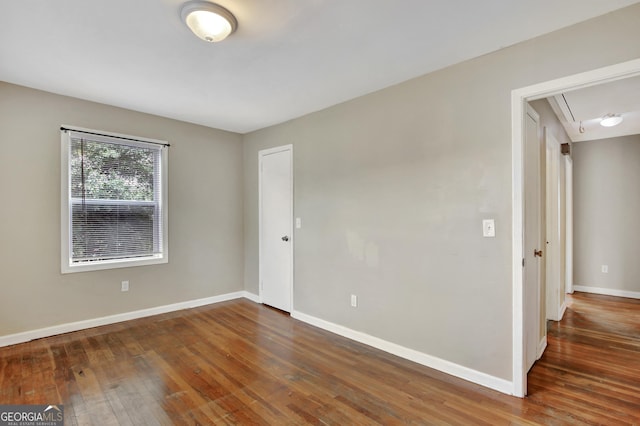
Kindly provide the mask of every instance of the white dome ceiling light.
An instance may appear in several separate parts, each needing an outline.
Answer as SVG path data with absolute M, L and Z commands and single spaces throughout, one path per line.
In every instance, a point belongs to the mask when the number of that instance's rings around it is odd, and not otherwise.
M 623 117 L 619 114 L 607 114 L 601 119 L 600 124 L 601 125 L 605 127 L 611 127 L 615 126 L 619 124 L 623 121 Z
M 206 1 L 202 1 L 197 0 L 185 3 L 181 9 L 181 16 L 183 20 L 193 33 L 201 39 L 208 42 L 218 42 L 223 40 L 235 31 L 237 27 L 237 21 L 231 12 L 219 5 Z

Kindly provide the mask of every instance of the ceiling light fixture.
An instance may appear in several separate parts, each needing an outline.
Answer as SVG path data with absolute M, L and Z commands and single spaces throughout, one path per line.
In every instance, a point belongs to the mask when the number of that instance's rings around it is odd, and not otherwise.
M 223 40 L 237 29 L 237 21 L 231 12 L 219 5 L 206 1 L 200 1 L 199 0 L 186 2 L 181 9 L 181 16 L 183 20 L 193 33 L 201 39 L 210 42 L 218 42 Z
M 605 127 L 611 127 L 615 126 L 619 124 L 623 121 L 623 117 L 619 114 L 611 114 L 611 113 L 606 115 L 601 119 L 600 124 Z

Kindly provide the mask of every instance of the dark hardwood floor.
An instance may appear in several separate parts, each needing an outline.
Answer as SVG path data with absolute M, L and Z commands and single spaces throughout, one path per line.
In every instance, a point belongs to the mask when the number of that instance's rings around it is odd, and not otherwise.
M 530 395 L 524 399 L 503 395 L 301 323 L 277 311 L 245 300 L 239 300 L 51 337 L 0 349 L 0 404 L 64 404 L 66 425 L 227 424 L 564 424 L 640 424 L 640 301 L 575 293 L 562 323 L 550 325 L 548 350 L 529 375 Z
M 548 346 L 543 356 L 534 366 L 529 374 L 529 396 L 526 402 L 546 407 L 549 412 L 553 412 L 556 420 L 574 424 L 629 424 L 640 425 L 640 300 L 582 293 L 574 293 L 569 299 L 568 307 L 562 322 L 548 322 Z

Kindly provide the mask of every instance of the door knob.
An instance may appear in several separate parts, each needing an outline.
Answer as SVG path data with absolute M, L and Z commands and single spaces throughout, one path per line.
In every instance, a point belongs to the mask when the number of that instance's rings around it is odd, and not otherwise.
M 542 257 L 543 253 L 542 250 L 535 250 L 534 248 L 534 256 L 538 257 Z
M 282 237 L 282 241 L 286 241 L 285 242 L 289 241 L 289 237 L 285 235 L 285 236 Z

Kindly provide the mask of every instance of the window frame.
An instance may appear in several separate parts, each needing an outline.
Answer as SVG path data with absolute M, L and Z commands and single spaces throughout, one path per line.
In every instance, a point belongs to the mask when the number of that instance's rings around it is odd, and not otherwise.
M 63 125 L 61 129 L 61 274 L 152 265 L 168 263 L 168 147 L 168 143 L 164 141 L 78 127 Z M 160 197 L 158 204 L 161 210 L 160 214 L 162 222 L 161 229 L 161 252 L 150 256 L 101 260 L 86 262 L 74 262 L 72 258 L 72 214 L 71 180 L 70 161 L 72 132 L 90 133 L 93 140 L 106 142 L 115 139 L 124 139 L 128 140 L 126 144 L 131 146 L 149 144 L 160 144 L 166 146 L 160 150 L 160 189 L 159 193 Z

